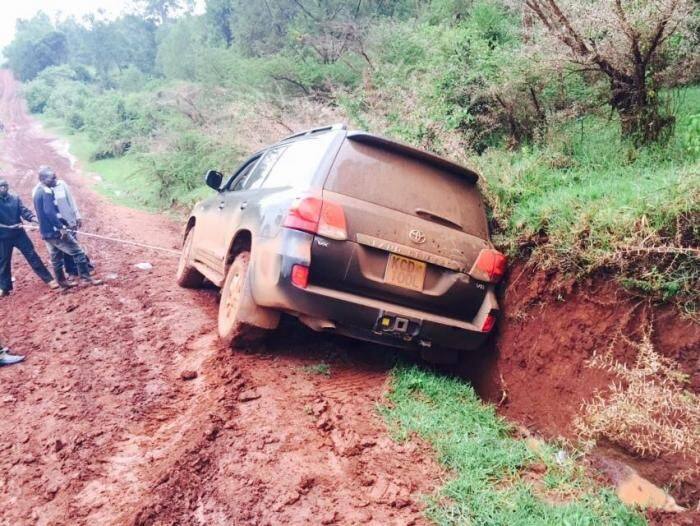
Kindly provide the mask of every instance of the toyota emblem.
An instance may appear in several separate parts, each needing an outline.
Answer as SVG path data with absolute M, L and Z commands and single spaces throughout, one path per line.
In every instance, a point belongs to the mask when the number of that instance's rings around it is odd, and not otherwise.
M 411 241 L 417 244 L 421 244 L 425 242 L 426 241 L 426 237 L 424 233 L 420 230 L 416 229 L 412 229 L 409 233 L 409 237 Z

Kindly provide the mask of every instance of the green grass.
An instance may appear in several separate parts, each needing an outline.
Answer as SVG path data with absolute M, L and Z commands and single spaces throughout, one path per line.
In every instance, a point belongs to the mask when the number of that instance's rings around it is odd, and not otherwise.
M 600 268 L 613 267 L 627 284 L 648 293 L 656 291 L 664 300 L 676 295 L 696 298 L 698 274 L 691 269 L 698 264 L 683 258 L 670 264 L 662 258 L 649 259 L 638 266 L 626 250 L 645 242 L 650 246 L 671 245 L 679 235 L 686 246 L 700 243 L 700 233 L 695 225 L 700 211 L 700 156 L 696 146 L 698 131 L 696 115 L 700 115 L 700 87 L 691 87 L 682 94 L 675 134 L 667 144 L 638 148 L 620 138 L 617 120 L 599 116 L 589 116 L 551 130 L 546 144 L 526 147 L 516 152 L 493 150 L 477 159 L 485 181 L 484 187 L 499 226 L 498 243 L 516 254 L 524 244 L 534 249 L 533 254 L 541 264 L 581 274 L 589 273 Z
M 303 368 L 304 371 L 308 373 L 318 375 L 322 375 L 327 377 L 331 377 L 331 370 L 330 365 L 324 362 L 322 362 L 317 364 L 305 366 Z
M 93 173 L 98 174 L 100 179 L 95 186 L 98 191 L 115 203 L 130 207 L 154 211 L 160 209 L 160 202 L 158 196 L 158 182 L 147 177 L 146 171 L 136 155 L 130 154 L 121 157 L 98 160 L 93 160 L 93 155 L 97 148 L 95 144 L 85 133 L 73 132 L 66 127 L 60 120 L 49 118 L 40 114 L 36 116 L 44 123 L 45 129 L 50 132 L 69 142 L 69 150 L 80 162 L 81 167 L 85 175 Z
M 513 428 L 495 413 L 494 408 L 483 404 L 470 386 L 458 380 L 435 374 L 416 367 L 399 366 L 394 370 L 388 404 L 379 409 L 398 440 L 404 440 L 414 434 L 427 441 L 436 451 L 439 461 L 449 472 L 450 478 L 436 494 L 427 496 L 427 516 L 439 525 L 507 526 L 564 525 L 579 526 L 608 525 L 642 525 L 646 522 L 640 513 L 624 506 L 611 491 L 600 487 L 590 480 L 575 459 L 568 458 L 560 464 L 555 457 L 557 449 L 544 443 L 539 448 L 529 448 L 524 440 L 513 437 Z

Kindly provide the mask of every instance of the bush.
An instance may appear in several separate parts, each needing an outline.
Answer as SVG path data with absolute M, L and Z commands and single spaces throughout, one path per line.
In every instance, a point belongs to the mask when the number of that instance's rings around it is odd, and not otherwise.
M 24 95 L 27 101 L 29 111 L 33 113 L 43 113 L 46 109 L 51 92 L 51 88 L 45 80 L 40 79 L 36 79 L 24 86 Z
M 210 138 L 197 132 L 189 131 L 181 134 L 172 136 L 168 144 L 164 147 L 162 152 L 144 155 L 144 159 L 150 176 L 158 181 L 160 188 L 159 194 L 162 201 L 172 206 L 201 185 L 205 171 L 214 168 L 222 170 L 231 165 L 231 158 L 237 158 L 237 153 L 225 149 Z
M 660 355 L 655 351 L 651 342 L 651 335 L 647 332 L 639 343 L 627 342 L 635 351 L 636 357 L 633 365 L 627 366 L 617 361 L 609 354 L 603 353 L 590 359 L 589 366 L 614 374 L 619 381 L 612 383 L 608 392 L 585 404 L 582 416 L 578 417 L 576 426 L 582 438 L 593 443 L 597 440 L 605 439 L 643 457 L 653 457 L 661 455 L 683 454 L 688 460 L 691 467 L 700 468 L 700 436 L 697 432 L 700 427 L 700 398 L 687 389 L 690 378 L 679 370 L 676 362 Z
M 69 115 L 67 119 L 67 123 L 71 130 L 75 131 L 79 131 L 83 128 L 85 123 L 82 115 L 78 112 L 74 112 Z

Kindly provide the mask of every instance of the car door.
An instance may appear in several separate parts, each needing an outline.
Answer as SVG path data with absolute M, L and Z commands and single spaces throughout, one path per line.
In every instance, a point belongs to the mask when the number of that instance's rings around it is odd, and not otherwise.
M 220 199 L 218 207 L 220 214 L 220 218 L 214 231 L 216 237 L 215 256 L 221 266 L 222 274 L 225 270 L 226 260 L 228 254 L 229 244 L 240 227 L 242 218 L 246 210 L 251 204 L 255 204 L 262 182 L 285 148 L 280 146 L 269 149 L 257 160 L 254 166 L 232 180 L 219 195 Z
M 200 204 L 197 216 L 197 225 L 195 229 L 195 259 L 220 274 L 223 272 L 219 256 L 220 233 L 223 211 L 225 205 L 227 189 L 232 187 L 238 181 L 244 180 L 260 158 L 260 154 L 250 158 L 237 169 L 227 182 L 217 194 L 205 200 Z

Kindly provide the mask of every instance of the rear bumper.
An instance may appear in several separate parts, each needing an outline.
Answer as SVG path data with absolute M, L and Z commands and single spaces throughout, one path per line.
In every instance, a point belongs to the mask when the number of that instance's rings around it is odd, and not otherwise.
M 258 305 L 281 310 L 300 317 L 304 321 L 315 320 L 333 332 L 396 347 L 422 349 L 437 347 L 470 350 L 478 349 L 490 334 L 479 330 L 489 313 L 499 309 L 492 286 L 488 289 L 480 309 L 471 323 L 380 301 L 350 293 L 310 284 L 306 289 L 298 288 L 291 283 L 291 269 L 294 264 L 311 265 L 311 245 L 315 240 L 314 235 L 282 228 L 277 238 L 257 238 L 253 244 L 250 276 L 253 296 Z M 382 331 L 378 323 L 383 316 L 408 320 L 411 330 L 406 333 Z

